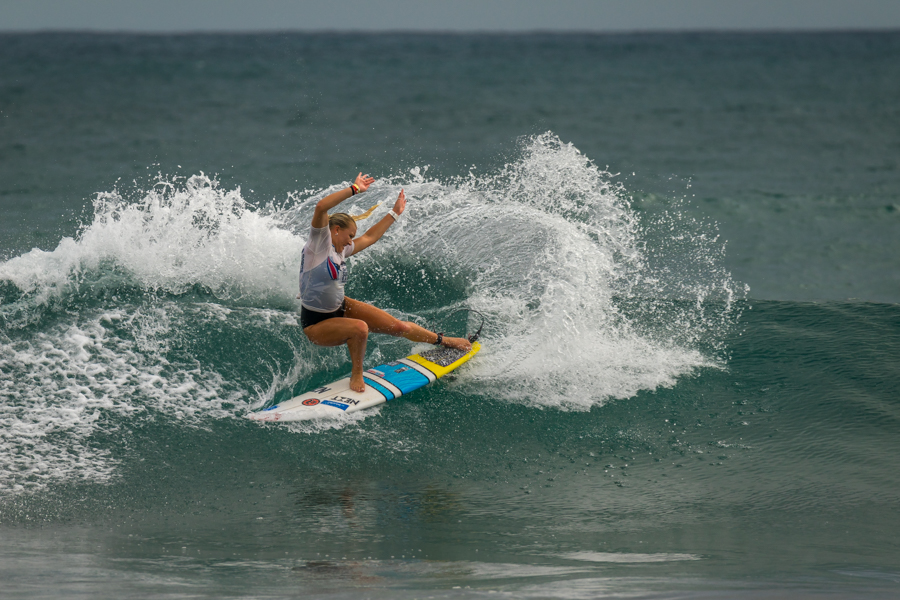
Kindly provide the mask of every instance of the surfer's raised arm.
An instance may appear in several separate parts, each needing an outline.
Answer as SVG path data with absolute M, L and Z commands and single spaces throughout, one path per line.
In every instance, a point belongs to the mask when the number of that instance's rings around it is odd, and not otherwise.
M 402 189 L 392 210 L 357 240 L 357 221 L 368 217 L 378 205 L 361 215 L 355 217 L 345 213 L 336 213 L 329 216 L 328 211 L 357 193 L 365 191 L 375 181 L 371 176 L 360 173 L 352 186 L 329 195 L 318 202 L 315 209 L 309 238 L 303 249 L 300 271 L 301 326 L 310 341 L 321 346 L 348 345 L 352 366 L 348 386 L 354 392 L 363 392 L 366 388 L 363 376 L 363 361 L 368 336 L 370 332 L 402 337 L 414 342 L 424 342 L 468 352 L 473 348 L 471 342 L 464 338 L 446 337 L 441 333 L 426 330 L 416 323 L 401 321 L 388 313 L 371 305 L 345 296 L 344 287 L 349 273 L 346 262 L 348 257 L 378 241 L 404 210 L 407 201 Z
M 321 228 L 329 226 L 329 220 L 328 211 L 354 195 L 358 193 L 365 192 L 375 180 L 368 174 L 364 175 L 360 172 L 351 186 L 347 188 L 342 189 L 327 196 L 318 202 L 316 206 L 312 221 L 312 226 L 316 228 Z
M 380 239 L 387 230 L 399 217 L 405 209 L 406 199 L 404 192 L 402 188 L 392 210 L 387 214 L 376 224 L 371 227 L 361 236 L 353 240 L 354 244 L 353 254 L 357 253 L 373 244 Z

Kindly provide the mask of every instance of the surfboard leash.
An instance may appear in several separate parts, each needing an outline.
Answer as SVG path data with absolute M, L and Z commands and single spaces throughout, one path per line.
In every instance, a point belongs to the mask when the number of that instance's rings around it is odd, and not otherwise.
M 482 331 L 485 321 L 484 315 L 479 311 L 468 308 L 460 308 L 447 315 L 442 321 L 445 321 L 457 313 L 465 311 L 479 315 L 481 318 L 481 323 L 477 331 L 473 334 L 467 337 L 468 341 L 472 343 L 478 340 Z M 443 332 L 437 332 L 435 327 L 431 327 L 431 330 L 439 334 L 439 339 L 443 337 Z M 429 323 L 434 324 L 434 320 Z
M 485 321 L 485 317 L 481 312 L 471 309 L 465 309 L 471 312 L 478 314 L 481 318 L 481 323 L 477 331 L 472 335 L 467 337 L 471 344 L 478 340 L 482 331 Z

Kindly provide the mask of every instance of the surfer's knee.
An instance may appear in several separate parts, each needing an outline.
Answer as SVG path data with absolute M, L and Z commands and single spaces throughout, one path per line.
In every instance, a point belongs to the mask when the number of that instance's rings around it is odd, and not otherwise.
M 353 337 L 361 340 L 365 340 L 368 336 L 369 330 L 368 326 L 366 322 L 361 320 L 356 320 L 352 327 L 352 333 Z

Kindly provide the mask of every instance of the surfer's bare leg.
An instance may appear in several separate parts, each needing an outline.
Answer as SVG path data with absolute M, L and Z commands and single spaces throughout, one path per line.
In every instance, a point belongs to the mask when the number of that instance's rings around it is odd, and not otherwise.
M 434 344 L 437 340 L 437 334 L 427 330 L 412 322 L 401 321 L 384 311 L 364 302 L 354 300 L 345 296 L 345 315 L 365 322 L 371 332 L 391 335 L 395 337 L 402 337 L 411 341 Z M 471 349 L 471 343 L 464 338 L 445 337 L 441 340 L 443 346 L 467 351 Z
M 359 392 L 365 391 L 365 385 L 363 377 L 363 364 L 369 328 L 365 322 L 359 319 L 343 317 L 345 318 L 331 318 L 305 328 L 304 332 L 310 341 L 318 345 L 330 347 L 347 344 L 352 364 L 350 380 L 350 389 Z

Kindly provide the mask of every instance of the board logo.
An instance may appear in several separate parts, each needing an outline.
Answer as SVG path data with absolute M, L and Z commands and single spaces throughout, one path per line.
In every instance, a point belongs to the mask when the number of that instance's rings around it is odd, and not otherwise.
M 337 396 L 333 399 L 339 402 L 344 403 L 348 405 L 358 405 L 360 401 L 358 400 L 342 396 Z
M 321 404 L 337 408 L 341 410 L 346 411 L 349 407 L 349 405 L 344 403 L 331 400 L 324 400 Z
M 319 404 L 320 400 L 315 398 L 308 398 L 310 399 L 303 400 L 302 403 L 305 406 L 314 406 L 318 404 Z

